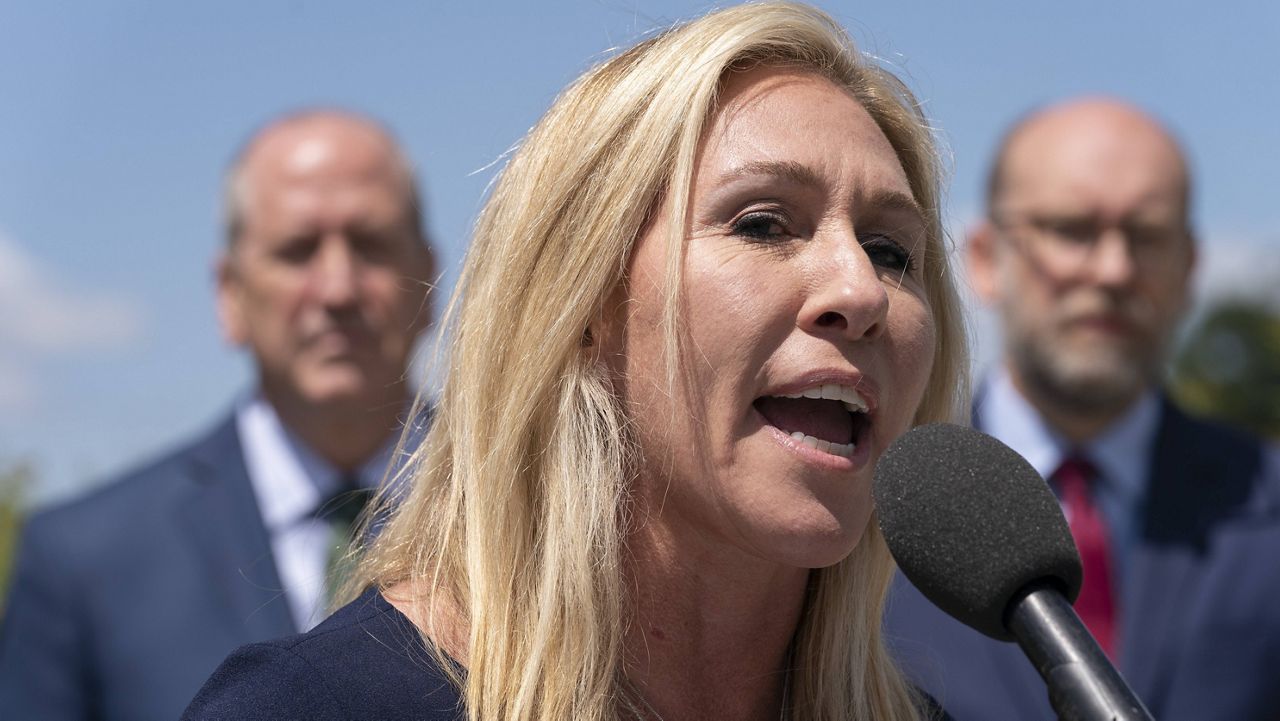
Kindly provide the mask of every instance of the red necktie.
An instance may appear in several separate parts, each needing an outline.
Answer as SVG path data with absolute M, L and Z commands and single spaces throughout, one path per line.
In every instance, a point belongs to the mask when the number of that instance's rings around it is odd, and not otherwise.
M 1076 455 L 1067 457 L 1050 478 L 1058 490 L 1068 518 L 1070 528 L 1082 561 L 1083 573 L 1083 586 L 1073 607 L 1106 654 L 1114 659 L 1117 614 L 1115 597 L 1112 586 L 1110 549 L 1105 519 L 1092 497 L 1092 484 L 1096 477 L 1096 468 L 1086 459 Z

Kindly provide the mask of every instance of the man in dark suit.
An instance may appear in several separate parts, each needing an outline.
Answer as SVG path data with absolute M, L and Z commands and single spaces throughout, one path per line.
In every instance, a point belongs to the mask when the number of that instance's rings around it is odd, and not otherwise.
M 329 558 L 346 526 L 325 516 L 335 493 L 381 481 L 411 402 L 404 376 L 414 340 L 431 320 L 426 291 L 434 266 L 422 227 L 414 178 L 406 160 L 386 131 L 370 119 L 339 111 L 312 111 L 278 119 L 252 138 L 230 168 L 227 186 L 227 244 L 218 263 L 218 312 L 225 336 L 252 353 L 259 382 L 211 433 L 85 498 L 34 516 L 23 532 L 13 585 L 0 635 L 0 717 L 48 721 L 107 719 L 174 720 L 224 656 L 239 645 L 310 628 L 324 615 Z
M 1187 218 L 1191 183 L 1179 144 L 1157 122 L 1124 102 L 1090 98 L 1050 107 L 1026 117 L 1007 134 L 992 170 L 986 220 L 969 236 L 968 255 L 973 289 L 1000 314 L 1004 333 L 1003 361 L 983 382 L 975 402 L 975 424 L 1021 453 L 1048 479 L 1062 503 L 1082 558 L 1086 576 L 1076 610 L 1154 715 L 1165 721 L 1280 719 L 1280 562 L 1280 493 L 1275 450 L 1245 434 L 1187 416 L 1158 390 L 1167 350 L 1185 308 L 1196 249 Z M 1043 683 L 1017 646 L 992 640 L 943 615 L 900 576 L 887 604 L 886 637 L 910 676 L 961 721 L 1054 719 Z

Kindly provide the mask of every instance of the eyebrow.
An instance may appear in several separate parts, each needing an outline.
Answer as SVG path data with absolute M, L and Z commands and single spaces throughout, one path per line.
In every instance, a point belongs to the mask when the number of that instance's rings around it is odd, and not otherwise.
M 882 211 L 894 211 L 910 213 L 924 223 L 926 216 L 922 207 L 910 196 L 897 191 L 879 191 L 871 196 L 869 206 Z
M 723 183 L 751 176 L 763 175 L 777 177 L 801 185 L 813 187 L 823 187 L 823 181 L 812 168 L 795 161 L 752 161 L 726 172 L 719 180 Z
M 825 184 L 823 180 L 810 166 L 794 161 L 752 161 L 726 172 L 720 179 L 722 183 L 734 181 L 745 177 L 762 175 L 776 177 L 800 185 L 813 188 L 822 188 Z M 883 190 L 875 193 L 868 198 L 868 207 L 883 211 L 894 211 L 910 213 L 923 221 L 926 216 L 920 205 L 910 196 L 899 191 Z

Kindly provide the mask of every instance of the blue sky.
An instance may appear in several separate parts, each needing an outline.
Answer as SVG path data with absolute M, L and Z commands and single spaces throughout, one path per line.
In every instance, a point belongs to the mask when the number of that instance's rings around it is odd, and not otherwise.
M 336 104 L 373 113 L 393 126 L 423 174 L 429 221 L 451 282 L 496 160 L 530 127 L 563 86 L 595 60 L 655 29 L 714 7 L 709 3 L 668 0 L 542 0 L 536 3 L 407 1 L 225 0 L 216 3 L 0 1 L 0 465 L 31 462 L 40 480 L 31 497 L 44 502 L 82 490 L 209 426 L 251 381 L 245 358 L 221 342 L 212 311 L 211 260 L 218 247 L 219 180 L 228 156 L 255 126 L 279 112 L 302 106 Z M 1166 120 L 1188 145 L 1197 179 L 1196 217 L 1204 242 L 1204 296 L 1244 287 L 1277 299 L 1280 285 L 1280 89 L 1280 4 L 1265 2 L 1073 2 L 903 0 L 879 3 L 821 2 L 867 50 L 904 74 L 927 108 L 953 158 L 947 217 L 958 233 L 975 214 L 988 155 L 1003 126 L 1032 106 L 1083 92 L 1128 97 Z M 979 335 L 989 349 L 989 325 L 979 322 Z

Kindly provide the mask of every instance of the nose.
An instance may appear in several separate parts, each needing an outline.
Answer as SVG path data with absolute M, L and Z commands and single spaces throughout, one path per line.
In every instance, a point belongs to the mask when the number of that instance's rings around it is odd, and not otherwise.
M 1136 272 L 1136 264 L 1134 256 L 1134 249 L 1123 231 L 1119 228 L 1112 227 L 1107 229 L 1099 238 L 1095 247 L 1092 265 L 1092 275 L 1095 281 L 1101 285 L 1115 287 L 1126 285 L 1132 281 Z
M 324 239 L 319 256 L 314 267 L 314 279 L 318 297 L 326 306 L 339 307 L 352 304 L 356 299 L 358 283 L 358 262 L 347 239 L 341 236 L 332 236 Z
M 889 305 L 888 291 L 876 268 L 855 239 L 852 243 L 842 243 L 835 251 L 819 256 L 814 265 L 811 290 L 801 309 L 798 324 L 801 329 L 813 335 L 827 337 L 833 340 L 852 341 L 877 338 L 884 331 Z

